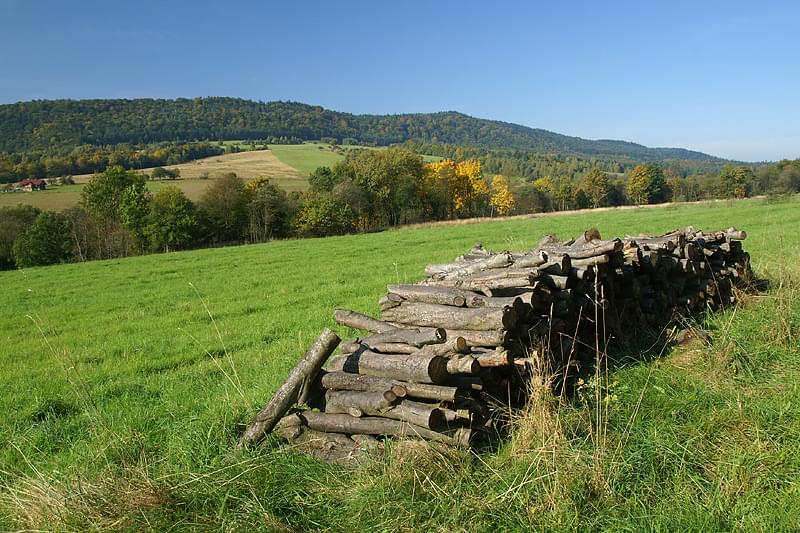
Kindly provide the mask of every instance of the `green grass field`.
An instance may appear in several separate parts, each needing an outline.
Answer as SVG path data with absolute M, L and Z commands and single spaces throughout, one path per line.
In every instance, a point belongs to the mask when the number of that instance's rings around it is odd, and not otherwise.
M 344 158 L 343 152 L 334 151 L 330 144 L 314 142 L 297 145 L 280 145 L 272 144 L 268 147 L 280 161 L 306 174 L 310 174 L 320 166 L 326 166 L 331 167 L 336 163 Z M 340 150 L 376 150 L 385 149 L 382 147 L 351 146 L 340 146 Z M 422 155 L 424 162 L 439 161 L 441 157 L 426 155 Z
M 800 199 L 778 201 L 754 200 L 442 226 L 322 239 L 288 241 L 0 273 L 0 529 L 77 530 L 431 530 L 477 531 L 510 530 L 797 530 L 800 526 L 800 314 L 800 252 L 795 233 L 800 224 Z M 342 306 L 374 314 L 386 284 L 420 280 L 425 263 L 448 261 L 478 241 L 493 249 L 532 248 L 543 234 L 575 235 L 594 225 L 606 236 L 669 230 L 690 224 L 710 230 L 735 225 L 750 233 L 745 243 L 757 272 L 772 281 L 770 292 L 748 298 L 745 306 L 707 319 L 715 345 L 681 347 L 654 360 L 624 364 L 600 384 L 607 400 L 596 405 L 590 393 L 563 404 L 539 394 L 511 440 L 481 455 L 410 442 L 393 442 L 383 459 L 350 472 L 295 455 L 269 440 L 263 448 L 239 455 L 229 453 L 243 425 L 270 396 L 322 327 L 332 326 L 332 308 Z M 336 326 L 342 337 L 353 333 Z
M 332 167 L 337 162 L 345 158 L 341 153 L 333 151 L 331 145 L 324 143 L 306 143 L 298 145 L 280 145 L 276 144 L 268 145 L 271 151 L 282 162 L 302 172 L 307 175 L 311 173 L 319 167 L 324 166 Z

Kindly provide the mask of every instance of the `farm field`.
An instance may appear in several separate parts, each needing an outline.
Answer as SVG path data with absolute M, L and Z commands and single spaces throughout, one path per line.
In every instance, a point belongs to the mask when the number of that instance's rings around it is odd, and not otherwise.
M 197 201 L 210 183 L 224 174 L 232 171 L 247 182 L 260 176 L 269 177 L 272 182 L 290 192 L 307 189 L 307 175 L 287 165 L 278 159 L 268 150 L 257 150 L 215 156 L 177 165 L 172 165 L 164 168 L 180 170 L 180 178 L 175 180 L 148 181 L 147 186 L 150 191 L 155 192 L 168 185 L 176 185 L 193 201 Z M 80 199 L 81 187 L 90 180 L 92 174 L 74 176 L 76 185 L 56 186 L 44 191 L 25 193 L 0 193 L 0 207 L 15 205 L 20 203 L 32 205 L 45 210 L 60 210 L 76 205 Z
M 180 179 L 148 182 L 149 191 L 156 192 L 168 184 L 176 185 L 193 201 L 197 201 L 211 181 L 229 172 L 234 172 L 247 182 L 261 176 L 267 177 L 274 183 L 288 192 L 305 190 L 308 186 L 307 175 L 320 166 L 331 166 L 345 157 L 341 154 L 332 150 L 330 145 L 322 143 L 308 143 L 300 145 L 270 145 L 270 150 L 251 150 L 211 157 L 176 165 L 165 166 L 180 171 Z M 56 186 L 45 191 L 8 193 L 0 193 L 0 207 L 21 204 L 29 204 L 44 210 L 62 210 L 78 204 L 82 186 L 92 178 L 91 174 L 74 176 L 76 186 Z M 433 161 L 441 159 L 434 156 L 423 156 L 424 161 Z M 380 149 L 358 146 L 353 146 L 346 149 Z M 244 141 L 230 141 L 225 144 L 241 145 Z
M 781 200 L 758 199 L 645 209 L 578 213 L 560 216 L 404 229 L 361 235 L 290 241 L 0 272 L 0 480 L 0 529 L 333 530 L 645 530 L 795 530 L 800 528 L 800 385 L 800 250 L 794 230 L 800 223 L 800 198 Z M 605 237 L 670 230 L 690 224 L 709 230 L 735 225 L 750 235 L 744 243 L 757 273 L 772 282 L 769 292 L 746 297 L 746 305 L 708 318 L 703 324 L 715 338 L 712 347 L 691 343 L 662 355 L 634 354 L 601 384 L 606 401 L 595 406 L 593 392 L 562 403 L 541 395 L 508 443 L 477 454 L 410 442 L 391 443 L 385 458 L 350 472 L 289 453 L 270 439 L 263 448 L 239 455 L 229 453 L 242 428 L 274 391 L 323 326 L 351 338 L 354 332 L 333 325 L 332 310 L 339 306 L 374 314 L 386 284 L 419 281 L 426 263 L 450 261 L 477 241 L 492 249 L 532 248 L 544 234 L 571 236 L 595 225 Z

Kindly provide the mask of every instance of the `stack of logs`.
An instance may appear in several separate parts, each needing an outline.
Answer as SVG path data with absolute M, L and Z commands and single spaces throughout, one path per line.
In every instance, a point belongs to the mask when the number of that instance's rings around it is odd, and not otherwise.
M 566 242 L 548 235 L 534 251 L 491 253 L 478 245 L 452 263 L 428 265 L 425 280 L 415 285 L 388 285 L 388 293 L 380 299 L 381 320 L 343 309 L 335 311 L 335 322 L 366 332 L 365 336 L 340 344 L 340 354 L 330 359 L 327 370 L 320 370 L 321 362 L 300 377 L 302 393 L 296 391 L 287 399 L 318 408 L 288 415 L 277 426 L 284 437 L 298 442 L 321 439 L 328 447 L 373 441 L 371 436 L 412 436 L 466 446 L 497 431 L 497 414 L 524 403 L 531 373 L 565 377 L 596 361 L 610 342 L 622 342 L 647 330 L 658 333 L 675 318 L 729 305 L 736 300 L 735 288 L 744 286 L 751 277 L 748 255 L 740 244 L 747 234 L 734 228 L 708 233 L 689 228 L 657 236 L 642 235 L 604 241 L 594 229 Z M 264 434 L 250 427 L 241 443 L 251 442 Z M 338 338 L 316 357 L 324 362 L 338 344 Z M 268 416 L 282 416 L 289 405 L 283 406 Z M 253 423 L 264 420 L 264 410 Z

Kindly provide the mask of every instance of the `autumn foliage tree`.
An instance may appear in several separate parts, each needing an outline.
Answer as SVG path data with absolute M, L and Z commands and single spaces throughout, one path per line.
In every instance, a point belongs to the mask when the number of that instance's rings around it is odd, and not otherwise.
M 657 165 L 650 163 L 638 165 L 628 174 L 627 191 L 628 196 L 635 204 L 640 205 L 650 203 L 656 203 L 666 201 L 668 192 L 667 186 L 663 170 Z
M 509 187 L 507 179 L 501 175 L 497 175 L 492 178 L 490 206 L 501 216 L 509 215 L 514 210 L 515 204 L 515 199 Z
M 609 180 L 607 174 L 598 167 L 594 167 L 587 173 L 586 173 L 580 183 L 580 187 L 586 195 L 591 206 L 596 208 L 607 204 L 610 187 Z
M 438 192 L 438 198 L 446 207 L 447 218 L 457 218 L 482 214 L 488 204 L 490 193 L 488 185 L 482 174 L 480 161 L 473 159 L 457 162 L 447 159 L 436 162 L 425 164 L 425 189 Z

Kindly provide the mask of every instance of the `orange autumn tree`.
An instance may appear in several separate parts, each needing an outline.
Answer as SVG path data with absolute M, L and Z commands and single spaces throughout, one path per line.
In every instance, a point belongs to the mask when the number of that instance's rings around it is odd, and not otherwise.
M 489 187 L 482 173 L 480 162 L 474 159 L 465 160 L 458 163 L 452 160 L 447 159 L 436 162 L 432 162 L 425 165 L 425 176 L 422 194 L 424 200 L 428 205 L 429 212 L 436 218 L 453 218 L 478 215 L 485 209 L 489 198 Z

